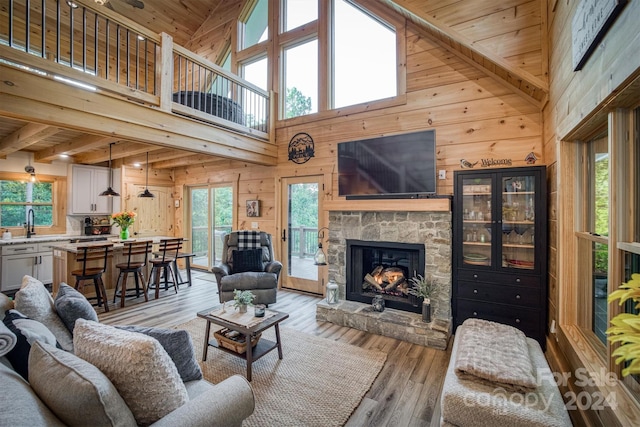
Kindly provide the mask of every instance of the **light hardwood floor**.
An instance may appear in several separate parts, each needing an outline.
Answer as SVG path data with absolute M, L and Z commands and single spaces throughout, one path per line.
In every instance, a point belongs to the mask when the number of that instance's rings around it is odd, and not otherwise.
M 269 306 L 276 310 L 289 313 L 290 317 L 282 324 L 308 334 L 346 343 L 367 349 L 375 349 L 387 353 L 387 359 L 381 372 L 348 422 L 346 426 L 439 426 L 439 397 L 450 356 L 450 345 L 448 351 L 441 351 L 398 340 L 315 320 L 315 306 L 320 298 L 281 289 L 278 293 L 278 303 Z M 105 313 L 98 307 L 100 321 L 107 324 L 134 324 L 144 326 L 172 327 L 195 318 L 198 311 L 210 308 L 218 304 L 217 288 L 213 274 L 195 271 L 193 287 L 182 285 L 176 295 L 172 288 L 167 291 L 162 291 L 158 300 L 151 299 L 146 303 L 142 297 L 126 300 L 126 308 L 119 308 L 110 301 L 110 313 Z

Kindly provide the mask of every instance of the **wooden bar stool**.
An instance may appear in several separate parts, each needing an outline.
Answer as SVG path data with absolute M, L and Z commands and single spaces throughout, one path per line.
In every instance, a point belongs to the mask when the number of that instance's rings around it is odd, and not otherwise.
M 107 244 L 102 244 L 78 247 L 78 252 L 76 256 L 76 261 L 82 265 L 82 268 L 74 270 L 70 273 L 76 278 L 75 289 L 82 292 L 85 280 L 93 280 L 96 294 L 97 306 L 101 306 L 103 301 L 105 313 L 109 311 L 108 300 L 105 287 L 102 279 L 102 275 L 106 270 L 108 254 L 112 250 L 113 244 L 109 243 Z
M 164 286 L 166 291 L 168 289 L 169 279 L 169 275 L 171 275 L 172 283 L 177 294 L 178 289 L 177 285 L 178 281 L 172 265 L 175 261 L 182 246 L 183 238 L 174 238 L 170 239 L 164 239 L 160 241 L 159 250 L 154 258 L 149 260 L 152 266 L 147 288 L 148 290 L 155 289 L 155 299 L 159 299 L 160 282 L 161 274 L 164 273 Z
M 127 260 L 126 262 L 116 264 L 116 268 L 120 269 L 114 294 L 113 302 L 115 303 L 118 296 L 121 298 L 120 307 L 125 307 L 125 297 L 134 296 L 139 297 L 141 292 L 144 296 L 146 302 L 148 299 L 146 285 L 143 274 L 143 270 L 147 263 L 148 255 L 151 250 L 152 241 L 137 241 L 132 242 L 125 242 L 123 249 L 123 256 L 126 256 Z M 127 294 L 127 281 L 129 273 L 133 273 L 135 282 L 135 294 Z
M 179 252 L 177 256 L 176 262 L 174 262 L 174 267 L 176 275 L 178 279 L 178 285 L 187 284 L 192 287 L 191 264 L 191 258 L 195 256 L 195 253 Z M 180 258 L 185 260 L 185 269 L 187 277 L 186 280 L 182 280 L 180 272 L 178 268 L 177 262 Z

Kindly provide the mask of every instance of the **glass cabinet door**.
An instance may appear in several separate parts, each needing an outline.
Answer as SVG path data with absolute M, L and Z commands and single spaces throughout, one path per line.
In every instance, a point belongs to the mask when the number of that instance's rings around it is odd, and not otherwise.
M 535 214 L 536 210 L 535 201 L 536 181 L 534 175 L 510 176 L 502 175 L 501 180 L 501 207 L 502 211 L 501 236 L 501 264 L 503 268 L 533 270 L 535 266 Z
M 492 222 L 492 203 L 493 181 L 491 177 L 481 178 L 464 178 L 462 184 L 463 211 L 462 216 L 462 262 L 468 266 L 492 266 L 492 259 L 491 241 L 494 234 L 493 229 L 495 221 Z

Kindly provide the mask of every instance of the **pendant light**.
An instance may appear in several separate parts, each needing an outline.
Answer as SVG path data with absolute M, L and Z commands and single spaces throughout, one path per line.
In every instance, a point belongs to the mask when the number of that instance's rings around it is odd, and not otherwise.
M 109 187 L 98 196 L 118 197 L 121 195 L 112 189 L 113 179 L 113 174 L 111 162 L 112 146 L 115 143 L 110 143 L 109 146 L 109 175 L 110 179 L 109 183 Z
M 35 172 L 35 168 L 31 165 L 30 164 L 26 166 L 25 167 L 25 172 L 29 174 L 30 176 L 29 180 L 33 183 L 35 183 L 37 180 Z
M 148 186 L 148 176 L 149 168 L 148 151 L 146 154 L 146 181 L 145 188 L 144 192 L 138 195 L 138 197 L 145 198 L 155 198 L 154 194 L 149 191 Z

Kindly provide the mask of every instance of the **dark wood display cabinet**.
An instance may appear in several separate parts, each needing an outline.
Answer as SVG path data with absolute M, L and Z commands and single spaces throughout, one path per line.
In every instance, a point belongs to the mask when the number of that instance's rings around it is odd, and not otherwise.
M 546 345 L 547 297 L 547 220 L 546 175 L 544 166 L 514 168 L 456 171 L 454 175 L 453 238 L 453 314 L 455 328 L 469 318 L 479 318 L 515 326 L 528 336 L 537 340 L 544 350 Z

